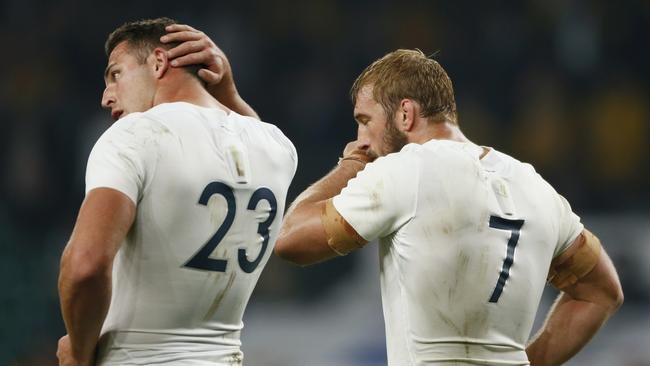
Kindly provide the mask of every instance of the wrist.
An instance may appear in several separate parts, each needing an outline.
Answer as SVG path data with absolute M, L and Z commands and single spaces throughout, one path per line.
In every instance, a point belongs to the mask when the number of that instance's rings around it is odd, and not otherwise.
M 74 358 L 79 365 L 92 365 L 94 358 L 96 350 L 96 346 L 76 352 L 74 350 L 72 353 Z
M 356 165 L 360 165 L 365 167 L 367 161 L 363 159 L 356 156 L 349 156 L 345 157 L 339 157 L 338 164 L 336 165 L 342 165 L 342 163 L 346 162 L 355 163 Z
M 338 162 L 337 167 L 339 171 L 343 171 L 348 180 L 355 177 L 358 173 L 364 169 L 366 164 L 363 160 L 355 157 L 341 157 Z
M 373 160 L 366 152 L 365 150 L 355 149 L 346 153 L 345 150 L 343 156 L 339 158 L 338 164 L 340 165 L 344 162 L 353 162 L 362 165 L 363 168 L 365 165 Z

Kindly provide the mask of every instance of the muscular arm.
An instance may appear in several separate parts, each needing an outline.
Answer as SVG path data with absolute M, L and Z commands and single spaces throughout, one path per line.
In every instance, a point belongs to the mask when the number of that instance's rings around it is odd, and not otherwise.
M 287 212 L 274 250 L 275 254 L 298 265 L 308 265 L 326 260 L 341 254 L 336 252 L 328 243 L 328 238 L 331 239 L 332 230 L 349 233 L 348 237 L 361 238 L 338 213 L 328 200 L 340 193 L 350 179 L 354 178 L 370 159 L 366 154 L 364 147 L 359 147 L 357 142 L 351 142 L 346 147 L 343 154 L 344 158 L 331 172 L 308 188 L 297 197 Z M 327 206 L 330 224 L 327 232 L 322 219 L 323 211 Z
M 108 188 L 98 188 L 90 191 L 83 202 L 72 234 L 62 256 L 58 283 L 61 307 L 65 325 L 69 336 L 72 356 L 81 364 L 91 364 L 99 334 L 110 304 L 111 294 L 111 276 L 113 260 L 134 220 L 136 208 L 132 201 L 125 195 L 118 191 Z
M 569 359 L 584 347 L 605 322 L 623 302 L 623 294 L 616 271 L 608 256 L 602 248 L 595 264 L 592 270 L 573 284 L 560 285 L 562 292 L 551 309 L 543 327 L 526 349 L 530 361 L 532 366 L 560 365 Z M 560 263 L 566 260 L 577 262 L 589 254 L 577 253 L 571 257 L 572 253 L 563 253 L 559 259 Z M 579 245 L 587 233 L 583 232 L 572 245 Z
M 187 25 L 174 24 L 165 28 L 169 33 L 161 38 L 161 42 L 165 43 L 182 42 L 181 44 L 168 51 L 168 56 L 172 61 L 173 67 L 201 64 L 207 67 L 198 71 L 198 75 L 206 84 L 206 88 L 212 96 L 225 106 L 239 114 L 260 119 L 256 112 L 239 94 L 235 84 L 231 66 L 225 54 L 206 34 Z
M 289 209 L 284 219 L 275 248 L 275 254 L 296 264 L 307 265 L 323 261 L 339 255 L 327 243 L 327 235 L 321 219 L 322 214 L 328 200 L 337 195 L 358 172 L 363 169 L 364 164 L 353 160 L 343 160 L 341 164 L 324 177 L 300 194 Z

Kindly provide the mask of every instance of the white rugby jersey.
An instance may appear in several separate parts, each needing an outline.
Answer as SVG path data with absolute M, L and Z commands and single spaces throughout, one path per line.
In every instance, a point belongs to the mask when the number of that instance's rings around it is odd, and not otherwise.
M 527 164 L 492 149 L 481 160 L 482 149 L 474 144 L 432 139 L 423 145 L 409 144 L 399 152 L 380 158 L 366 166 L 333 201 L 338 212 L 368 241 L 379 239 L 381 283 L 389 365 L 528 365 L 525 347 L 545 284 L 551 261 L 571 244 L 584 228 L 565 200 Z
M 236 365 L 241 363 L 240 338 L 243 312 L 263 268 L 272 252 L 283 216 L 287 191 L 297 166 L 297 156 L 293 144 L 274 126 L 236 113 L 179 102 L 159 105 L 143 113 L 132 113 L 116 122 L 100 137 L 89 157 L 86 179 L 86 192 L 99 187 L 108 187 L 123 192 L 138 206 L 135 221 L 114 262 L 112 298 L 99 346 L 98 365 L 137 365 L 160 364 L 187 365 Z

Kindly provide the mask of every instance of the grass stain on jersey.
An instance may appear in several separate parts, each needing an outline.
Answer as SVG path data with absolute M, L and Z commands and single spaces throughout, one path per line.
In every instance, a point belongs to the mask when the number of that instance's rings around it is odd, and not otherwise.
M 222 301 L 225 296 L 233 285 L 236 275 L 236 271 L 232 271 L 229 277 L 228 282 L 224 289 L 219 293 L 218 293 L 209 309 L 204 318 L 207 321 L 211 319 L 214 315 Z

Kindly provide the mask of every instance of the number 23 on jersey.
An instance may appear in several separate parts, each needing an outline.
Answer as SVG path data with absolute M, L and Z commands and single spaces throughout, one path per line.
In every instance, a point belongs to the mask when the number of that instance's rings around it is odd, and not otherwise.
M 232 188 L 226 184 L 221 182 L 211 182 L 205 188 L 202 193 L 198 202 L 200 204 L 206 206 L 211 197 L 216 194 L 223 196 L 227 204 L 227 210 L 225 219 L 216 232 L 199 250 L 196 254 L 187 261 L 183 266 L 187 267 L 202 270 L 221 272 L 225 272 L 228 260 L 226 259 L 214 259 L 209 257 L 223 239 L 235 220 L 236 206 L 235 196 Z M 259 202 L 263 200 L 267 201 L 270 206 L 270 211 L 266 220 L 257 224 L 257 233 L 263 237 L 262 247 L 258 256 L 253 260 L 249 262 L 246 250 L 240 247 L 237 252 L 239 265 L 242 270 L 247 273 L 253 272 L 257 267 L 261 261 L 268 247 L 269 237 L 269 228 L 275 218 L 277 211 L 277 201 L 275 196 L 271 190 L 265 187 L 261 187 L 254 191 L 248 202 L 247 210 L 255 210 Z

